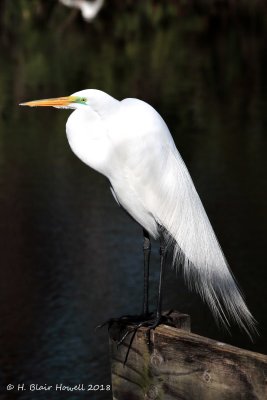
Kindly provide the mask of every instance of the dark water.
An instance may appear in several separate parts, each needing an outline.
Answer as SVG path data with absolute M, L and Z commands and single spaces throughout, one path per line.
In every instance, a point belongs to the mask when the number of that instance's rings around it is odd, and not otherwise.
M 32 42 L 14 44 L 11 52 L 7 52 L 0 75 L 1 89 L 0 152 L 0 233 L 1 237 L 0 300 L 0 381 L 3 399 L 48 399 L 47 393 L 7 392 L 4 387 L 8 384 L 110 384 L 110 371 L 106 330 L 94 331 L 95 326 L 109 317 L 140 311 L 142 298 L 142 230 L 118 208 L 110 193 L 106 179 L 82 164 L 70 151 L 65 136 L 65 122 L 70 112 L 57 110 L 19 109 L 15 103 L 32 98 L 66 95 L 83 88 L 94 87 L 104 90 L 118 98 L 137 97 L 150 101 L 164 117 L 187 164 L 230 265 L 246 296 L 248 306 L 259 323 L 260 337 L 252 344 L 246 336 L 233 327 L 231 336 L 217 328 L 209 311 L 196 295 L 189 292 L 175 271 L 168 270 L 165 288 L 165 306 L 191 314 L 193 332 L 266 354 L 267 315 L 266 292 L 266 130 L 267 122 L 266 63 L 265 37 L 260 33 L 234 27 L 207 35 L 201 18 L 194 29 L 182 21 L 151 31 L 130 31 L 120 41 L 113 32 L 103 38 L 96 30 L 93 38 L 89 30 L 65 33 L 65 37 L 33 33 Z M 155 301 L 156 286 L 158 275 L 158 248 L 154 242 L 152 261 L 152 287 L 151 302 Z M 72 399 L 84 398 L 84 393 L 62 394 L 49 393 L 49 399 L 65 398 Z M 111 399 L 111 393 L 99 391 L 86 398 Z

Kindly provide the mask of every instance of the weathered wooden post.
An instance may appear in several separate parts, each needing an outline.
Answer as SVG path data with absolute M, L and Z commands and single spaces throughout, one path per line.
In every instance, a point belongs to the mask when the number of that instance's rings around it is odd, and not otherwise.
M 238 348 L 190 333 L 190 321 L 189 316 L 175 312 L 172 315 L 176 327 L 161 325 L 150 333 L 150 341 L 147 335 L 147 328 L 141 328 L 135 336 L 127 363 L 124 367 L 124 362 L 130 337 L 117 349 L 116 340 L 123 334 L 121 324 L 113 324 L 110 333 L 110 340 L 113 400 L 220 400 L 267 400 L 267 356 Z

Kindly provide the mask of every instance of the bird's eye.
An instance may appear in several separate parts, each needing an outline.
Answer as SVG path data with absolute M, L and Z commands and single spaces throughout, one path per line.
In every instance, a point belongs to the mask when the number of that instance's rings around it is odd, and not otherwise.
M 86 103 L 86 98 L 81 98 L 81 102 Z

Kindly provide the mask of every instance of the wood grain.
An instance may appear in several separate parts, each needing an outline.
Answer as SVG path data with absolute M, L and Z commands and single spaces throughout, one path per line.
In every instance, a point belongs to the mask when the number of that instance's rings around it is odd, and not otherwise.
M 117 349 L 116 341 L 126 329 L 119 324 L 113 324 L 110 333 L 110 342 L 113 396 L 113 400 L 139 400 L 143 399 L 160 400 L 267 400 L 267 356 L 238 348 L 203 337 L 189 332 L 190 326 L 189 317 L 183 314 L 174 313 L 174 319 L 180 328 L 162 325 L 150 332 L 150 340 L 149 340 L 147 328 L 141 328 L 136 335 L 125 367 L 124 362 L 130 337 Z

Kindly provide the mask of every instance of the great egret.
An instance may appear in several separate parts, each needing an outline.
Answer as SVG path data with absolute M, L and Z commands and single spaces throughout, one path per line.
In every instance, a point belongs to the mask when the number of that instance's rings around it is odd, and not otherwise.
M 229 269 L 227 263 L 188 171 L 175 145 L 167 125 L 155 109 L 141 100 L 130 98 L 120 101 L 99 90 L 89 89 L 77 92 L 70 96 L 26 102 L 21 105 L 30 106 L 50 106 L 75 110 L 68 119 L 66 126 L 67 137 L 72 150 L 84 163 L 103 174 L 109 179 L 112 192 L 117 202 L 144 228 L 144 306 L 143 311 L 144 325 L 154 329 L 162 320 L 162 282 L 167 248 L 173 250 L 173 263 L 182 271 L 187 284 L 196 290 L 208 304 L 216 319 L 229 327 L 231 318 L 252 337 L 256 331 L 255 321 L 244 301 Z M 153 318 L 148 313 L 148 286 L 150 243 L 150 236 L 160 240 L 161 258 L 161 268 L 157 311 Z

